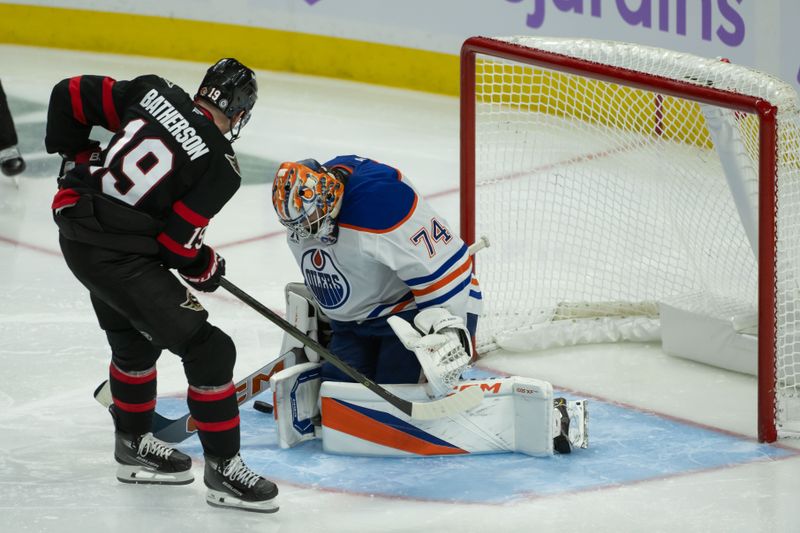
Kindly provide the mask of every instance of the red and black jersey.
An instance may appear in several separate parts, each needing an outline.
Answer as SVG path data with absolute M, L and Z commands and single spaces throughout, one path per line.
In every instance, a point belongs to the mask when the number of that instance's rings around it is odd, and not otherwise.
M 240 185 L 238 165 L 230 142 L 214 123 L 207 111 L 197 106 L 185 91 L 168 81 L 155 75 L 142 76 L 129 81 L 116 81 L 108 77 L 84 75 L 63 80 L 54 87 L 50 100 L 45 143 L 48 153 L 58 152 L 71 159 L 91 145 L 90 136 L 93 126 L 100 126 L 116 133 L 103 152 L 102 163 L 78 165 L 60 180 L 61 200 L 88 191 L 109 197 L 126 209 L 130 206 L 151 216 L 163 224 L 163 230 L 156 237 L 162 259 L 168 267 L 201 270 L 209 259 L 209 250 L 203 246 L 203 237 L 209 221 L 229 201 Z M 60 203 L 57 195 L 54 208 Z

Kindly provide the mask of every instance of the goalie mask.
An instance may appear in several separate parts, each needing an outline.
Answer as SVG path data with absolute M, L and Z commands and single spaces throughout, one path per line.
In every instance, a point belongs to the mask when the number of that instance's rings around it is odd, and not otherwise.
M 293 162 L 285 162 L 280 167 L 273 182 L 272 197 L 273 206 L 281 223 L 289 229 L 296 238 L 301 239 L 315 238 L 325 244 L 335 243 L 337 230 L 335 220 L 341 208 L 344 190 L 344 181 L 321 167 L 316 171 L 301 163 Z

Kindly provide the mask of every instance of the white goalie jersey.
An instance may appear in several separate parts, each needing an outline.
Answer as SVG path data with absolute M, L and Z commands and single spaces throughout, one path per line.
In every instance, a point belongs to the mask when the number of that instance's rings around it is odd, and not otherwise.
M 446 220 L 430 208 L 400 171 L 392 167 L 358 156 L 340 156 L 323 164 L 328 170 L 337 167 L 346 169 L 350 175 L 345 187 L 342 207 L 338 217 L 338 240 L 332 244 L 324 244 L 314 239 L 297 240 L 290 232 L 288 238 L 289 246 L 299 265 L 306 285 L 325 314 L 335 321 L 362 321 L 395 314 L 406 310 L 442 307 L 466 321 L 468 313 L 479 315 L 482 292 L 473 274 L 473 264 L 466 245 L 456 234 Z

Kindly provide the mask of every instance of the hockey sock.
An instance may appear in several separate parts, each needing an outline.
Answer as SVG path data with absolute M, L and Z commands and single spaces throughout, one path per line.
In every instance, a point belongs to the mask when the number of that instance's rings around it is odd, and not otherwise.
M 239 414 L 234 386 L 232 382 L 218 387 L 203 387 L 189 386 L 187 400 L 190 412 L 194 419 L 205 454 L 228 459 L 238 453 L 240 446 L 240 437 Z
M 116 427 L 118 431 L 138 435 L 152 431 L 152 423 L 156 402 L 157 371 L 155 367 L 142 371 L 124 371 L 112 362 L 109 371 L 109 381 L 113 401 Z

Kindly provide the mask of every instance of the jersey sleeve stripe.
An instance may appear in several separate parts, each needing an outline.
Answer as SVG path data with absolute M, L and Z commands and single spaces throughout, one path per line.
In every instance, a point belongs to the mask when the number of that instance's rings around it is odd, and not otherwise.
M 80 87 L 82 76 L 77 76 L 69 79 L 69 90 L 72 107 L 73 117 L 79 122 L 84 125 L 87 125 L 86 117 L 84 113 Z
M 446 276 L 440 279 L 434 283 L 423 289 L 413 290 L 412 291 L 415 297 L 419 297 L 434 292 L 451 282 L 472 267 L 472 258 L 468 256 L 465 262 Z
M 479 283 L 476 277 L 473 276 L 471 283 L 471 286 L 469 294 L 470 297 L 480 300 L 482 299 L 482 294 Z
M 345 228 L 363 232 L 381 234 L 390 232 L 401 226 L 403 224 L 412 216 L 416 209 L 418 202 L 418 197 L 415 193 L 413 203 L 407 214 L 398 222 L 389 228 L 383 229 L 379 229 L 367 228 L 344 223 L 339 223 L 339 226 Z
M 374 308 L 369 314 L 367 318 L 374 318 L 379 316 L 382 312 L 391 307 L 402 306 L 401 309 L 414 301 L 413 295 L 410 291 L 405 293 L 401 298 L 394 302 L 387 304 L 380 305 Z
M 173 205 L 173 211 L 190 224 L 196 227 L 204 227 L 208 225 L 209 219 L 197 213 L 191 209 L 182 201 L 178 200 Z
M 120 127 L 120 122 L 113 100 L 112 90 L 116 82 L 115 80 L 109 77 L 104 77 L 102 84 L 102 103 L 103 109 L 107 122 L 109 131 L 116 132 Z
M 467 246 L 465 243 L 459 250 L 433 273 L 429 275 L 410 279 L 403 281 L 409 286 L 421 285 L 435 280 L 442 276 L 447 271 L 467 253 Z
M 393 307 L 389 314 L 395 314 L 400 312 L 416 300 L 412 299 L 414 298 L 409 298 L 409 299 L 402 302 Z
M 461 282 L 449 291 L 446 293 L 436 298 L 423 302 L 417 301 L 417 307 L 420 309 L 439 305 L 447 301 L 461 292 L 466 287 L 470 284 L 471 277 L 467 277 Z
M 187 248 L 177 242 L 168 235 L 162 232 L 157 236 L 157 241 L 172 253 L 182 257 L 193 258 L 197 256 L 198 252 L 197 248 L 193 247 Z

